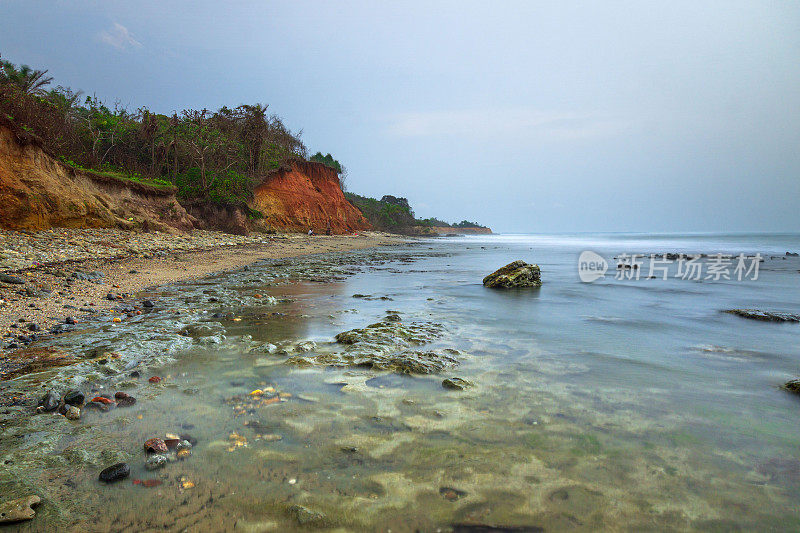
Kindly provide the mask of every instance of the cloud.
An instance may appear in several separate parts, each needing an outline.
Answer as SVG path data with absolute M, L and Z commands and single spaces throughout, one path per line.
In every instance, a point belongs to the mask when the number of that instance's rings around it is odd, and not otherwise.
M 388 133 L 400 137 L 448 136 L 482 138 L 508 134 L 531 136 L 547 140 L 568 141 L 616 135 L 633 125 L 632 121 L 600 113 L 552 112 L 524 107 L 520 108 L 501 108 L 473 110 L 457 110 L 402 113 L 389 117 Z
M 101 31 L 98 35 L 99 40 L 104 43 L 119 49 L 124 49 L 128 47 L 140 48 L 142 44 L 134 38 L 126 27 L 120 24 L 115 22 L 112 28 Z

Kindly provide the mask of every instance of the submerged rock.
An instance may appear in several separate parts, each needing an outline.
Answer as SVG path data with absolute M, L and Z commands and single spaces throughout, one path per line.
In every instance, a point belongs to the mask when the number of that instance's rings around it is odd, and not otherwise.
M 732 309 L 730 310 L 725 310 L 724 312 L 745 318 L 762 321 L 781 322 L 800 322 L 800 315 L 782 312 L 774 312 L 755 309 Z
M 472 382 L 458 377 L 452 377 L 454 378 L 449 378 L 442 381 L 442 386 L 445 388 L 455 390 L 464 390 L 475 385 Z
M 76 420 L 80 419 L 81 411 L 78 407 L 74 406 L 67 406 L 64 415 L 67 419 L 72 420 Z
M 117 463 L 101 471 L 99 475 L 99 480 L 108 483 L 114 482 L 126 478 L 130 475 L 130 466 L 126 463 Z
M 159 438 L 152 438 L 147 440 L 144 444 L 144 448 L 147 453 L 167 453 L 168 449 L 166 444 L 163 439 Z
M 517 260 L 497 270 L 483 279 L 483 285 L 492 288 L 508 288 L 537 287 L 541 287 L 541 280 L 540 269 L 538 265 L 532 265 L 520 260 Z
M 460 364 L 458 360 L 451 356 L 458 355 L 458 351 L 420 350 L 413 349 L 431 341 L 440 336 L 443 330 L 442 326 L 436 323 L 416 322 L 403 324 L 388 319 L 367 327 L 339 333 L 336 337 L 338 343 L 344 345 L 344 349 L 336 352 L 321 353 L 313 357 L 294 356 L 285 363 L 303 367 L 316 365 L 335 366 L 355 366 L 395 372 L 403 374 L 428 374 L 437 373 Z
M 215 336 L 224 333 L 224 329 L 219 323 L 212 323 L 208 324 L 194 324 L 188 325 L 179 330 L 177 334 L 184 336 L 194 338 L 201 338 Z
M 37 495 L 30 495 L 30 496 L 8 501 L 0 504 L 0 523 L 6 523 L 15 522 L 32 519 L 35 515 L 35 511 L 31 508 L 42 500 Z
M 311 524 L 319 526 L 324 525 L 325 520 L 325 516 L 300 505 L 292 505 L 289 509 L 289 514 L 295 518 L 300 525 L 304 525 Z
M 168 460 L 165 455 L 158 454 L 154 454 L 147 457 L 145 464 L 145 468 L 148 470 L 154 470 L 159 469 L 163 467 L 167 464 Z

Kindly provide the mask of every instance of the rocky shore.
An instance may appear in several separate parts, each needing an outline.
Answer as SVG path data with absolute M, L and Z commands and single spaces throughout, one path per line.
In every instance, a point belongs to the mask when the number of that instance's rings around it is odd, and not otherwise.
M 16 350 L 47 335 L 70 329 L 90 317 L 105 317 L 110 324 L 121 321 L 147 303 L 138 301 L 136 306 L 122 305 L 144 288 L 206 276 L 213 273 L 243 266 L 259 260 L 356 249 L 401 242 L 401 237 L 374 232 L 343 236 L 313 236 L 290 234 L 239 236 L 210 231 L 195 231 L 185 234 L 147 233 L 110 229 L 72 229 L 62 228 L 39 232 L 0 231 L 0 326 L 2 351 Z

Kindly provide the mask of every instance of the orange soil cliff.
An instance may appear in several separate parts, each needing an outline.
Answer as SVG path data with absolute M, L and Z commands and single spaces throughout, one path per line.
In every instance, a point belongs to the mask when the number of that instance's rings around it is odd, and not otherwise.
M 320 163 L 292 160 L 279 169 L 270 173 L 255 189 L 250 206 L 265 215 L 264 223 L 276 229 L 292 231 L 307 231 L 310 227 L 317 233 L 324 233 L 329 226 L 334 234 L 370 229 L 370 225 L 361 212 L 346 200 L 342 191 L 336 171 Z

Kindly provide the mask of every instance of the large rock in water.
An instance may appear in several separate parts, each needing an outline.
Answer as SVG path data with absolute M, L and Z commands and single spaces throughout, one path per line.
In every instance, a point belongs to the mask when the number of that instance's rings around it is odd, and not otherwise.
M 506 288 L 537 287 L 541 287 L 540 270 L 539 265 L 532 265 L 520 260 L 517 260 L 497 270 L 483 279 L 483 285 L 492 288 Z

